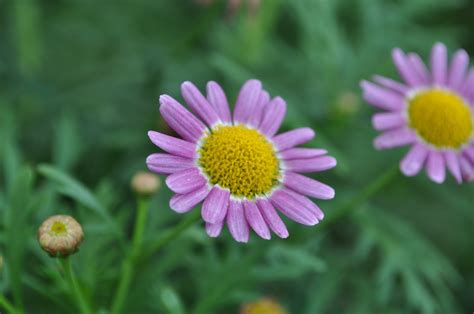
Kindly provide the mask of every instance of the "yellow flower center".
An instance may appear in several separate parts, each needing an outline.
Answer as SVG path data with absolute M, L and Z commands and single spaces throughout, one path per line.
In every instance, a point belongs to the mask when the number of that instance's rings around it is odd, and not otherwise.
M 200 165 L 212 184 L 217 184 L 222 187 L 229 189 L 233 196 L 243 197 L 250 199 L 268 192 L 277 184 L 280 175 L 279 170 L 279 162 L 272 144 L 266 138 L 266 137 L 256 130 L 242 125 L 230 126 L 221 125 L 212 131 L 208 136 L 204 138 L 200 151 L 199 165 Z
M 468 142 L 473 132 L 474 124 L 471 110 L 462 98 L 454 93 L 439 89 L 432 89 L 417 93 L 414 97 L 408 100 L 408 113 L 410 126 L 417 131 L 418 135 L 430 144 L 439 148 L 458 148 Z
M 245 305 L 242 309 L 242 314 L 285 314 L 287 313 L 279 304 L 272 300 L 268 299 L 262 299 L 262 300 L 252 303 Z
M 62 236 L 66 234 L 67 233 L 67 229 L 66 225 L 62 222 L 58 221 L 55 221 L 51 227 L 51 232 L 56 236 Z

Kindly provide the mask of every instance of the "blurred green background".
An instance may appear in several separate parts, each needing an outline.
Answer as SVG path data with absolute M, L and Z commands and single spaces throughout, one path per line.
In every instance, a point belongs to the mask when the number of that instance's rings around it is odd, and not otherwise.
M 84 226 L 86 239 L 73 261 L 82 288 L 97 313 L 108 313 L 121 272 L 121 265 L 128 248 L 135 212 L 135 198 L 129 187 L 132 174 L 145 168 L 145 157 L 156 150 L 145 134 L 150 129 L 170 132 L 158 114 L 158 95 L 166 93 L 180 100 L 179 89 L 181 81 L 190 80 L 203 90 L 209 79 L 221 83 L 232 101 L 244 80 L 259 78 L 271 95 L 281 95 L 289 104 L 283 130 L 307 125 L 315 129 L 318 137 L 309 144 L 325 148 L 338 159 L 338 168 L 316 176 L 336 189 L 336 200 L 318 202 L 331 222 L 331 213 L 344 206 L 351 208 L 348 214 L 325 226 L 325 221 L 311 229 L 288 221 L 290 239 L 265 241 L 252 235 L 249 245 L 236 244 L 225 229 L 219 239 L 208 239 L 201 224 L 194 225 L 158 253 L 150 252 L 137 266 L 123 313 L 217 314 L 238 313 L 241 304 L 269 296 L 279 302 L 292 314 L 345 313 L 468 313 L 474 312 L 474 185 L 457 185 L 451 177 L 442 186 L 433 183 L 423 174 L 411 179 L 398 175 L 366 200 L 357 197 L 398 164 L 406 149 L 376 152 L 371 143 L 376 134 L 369 121 L 374 110 L 361 100 L 358 82 L 376 73 L 397 78 L 389 53 L 394 46 L 420 53 L 425 61 L 434 42 L 444 41 L 452 52 L 461 46 L 473 53 L 474 2 L 469 0 L 263 0 L 257 11 L 249 10 L 245 3 L 234 12 L 229 12 L 226 1 L 215 1 L 207 5 L 190 0 L 161 1 L 157 0 L 114 1 L 108 0 L 0 0 L 0 253 L 4 260 L 0 275 L 0 290 L 12 304 L 28 313 L 78 313 L 54 261 L 37 246 L 36 229 L 49 215 L 63 213 L 74 215 Z M 170 192 L 164 186 L 152 201 L 145 237 L 145 248 L 150 247 L 186 218 L 169 210 Z

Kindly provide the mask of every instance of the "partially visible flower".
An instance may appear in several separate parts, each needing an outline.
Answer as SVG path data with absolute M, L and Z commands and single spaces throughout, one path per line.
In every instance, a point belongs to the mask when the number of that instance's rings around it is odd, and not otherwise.
M 332 199 L 336 193 L 332 188 L 318 181 L 300 174 L 325 171 L 336 166 L 336 160 L 323 149 L 296 147 L 311 140 L 315 134 L 311 128 L 300 128 L 276 135 L 286 113 L 286 103 L 280 96 L 271 99 L 259 80 L 248 80 L 241 89 L 232 116 L 225 93 L 216 82 L 207 83 L 207 99 L 191 82 L 184 82 L 181 87 L 184 99 L 199 119 L 174 99 L 167 95 L 160 96 L 160 113 L 168 124 L 183 138 L 181 139 L 152 131 L 148 133 L 152 142 L 166 152 L 153 154 L 147 158 L 148 168 L 152 171 L 167 175 L 166 184 L 175 194 L 170 201 L 170 207 L 178 213 L 186 213 L 202 201 L 202 217 L 206 224 L 207 234 L 216 238 L 225 224 L 236 241 L 248 242 L 250 227 L 262 238 L 271 239 L 271 230 L 281 238 L 288 238 L 288 232 L 276 209 L 292 220 L 305 225 L 315 225 L 324 218 L 323 211 L 306 196 L 322 199 Z
M 431 72 L 416 53 L 406 53 L 397 48 L 393 50 L 393 60 L 404 82 L 400 83 L 381 76 L 373 77 L 376 84 L 365 81 L 361 83 L 365 101 L 386 112 L 374 114 L 372 121 L 374 128 L 383 133 L 375 139 L 374 144 L 377 149 L 387 149 L 401 146 L 410 145 L 411 149 L 401 162 L 400 169 L 406 176 L 414 176 L 425 167 L 429 178 L 436 183 L 444 183 L 447 167 L 458 183 L 474 181 L 474 68 L 469 69 L 469 55 L 463 50 L 459 50 L 454 54 L 452 62 L 448 66 L 447 49 L 443 44 L 438 43 L 432 48 L 431 59 Z
M 160 181 L 159 177 L 154 174 L 144 171 L 140 171 L 135 174 L 132 179 L 131 184 L 133 191 L 139 195 L 145 196 L 149 196 L 155 194 L 158 190 L 160 186 Z
M 244 304 L 241 308 L 240 314 L 287 314 L 287 311 L 279 304 L 275 301 L 268 298 L 264 298 L 252 303 Z
M 38 239 L 41 247 L 53 257 L 65 257 L 77 251 L 84 237 L 84 234 L 81 226 L 75 219 L 70 216 L 64 215 L 56 215 L 50 217 L 44 221 L 38 230 Z
M 227 3 L 227 14 L 232 17 L 243 4 L 243 2 L 247 2 L 247 10 L 248 14 L 252 16 L 256 14 L 261 4 L 261 0 L 228 0 Z M 215 1 L 211 0 L 195 0 L 200 4 L 205 6 L 209 5 Z

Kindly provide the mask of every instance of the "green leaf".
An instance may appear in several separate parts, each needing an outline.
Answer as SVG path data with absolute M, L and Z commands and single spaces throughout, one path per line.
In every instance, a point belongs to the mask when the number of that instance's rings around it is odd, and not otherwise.
M 32 193 L 34 178 L 34 174 L 31 168 L 27 167 L 22 167 L 13 180 L 9 191 L 5 214 L 5 237 L 4 241 L 5 249 L 5 258 L 8 268 L 8 272 L 12 291 L 15 302 L 18 307 L 22 307 L 23 302 L 22 289 L 22 275 L 24 271 L 25 261 L 25 256 L 30 237 L 34 233 L 31 227 L 28 223 L 31 205 L 30 199 Z
M 183 314 L 185 313 L 184 306 L 179 296 L 175 290 L 168 286 L 163 288 L 160 293 L 160 298 L 164 308 L 166 309 L 167 313 L 172 314 Z
M 81 183 L 69 175 L 53 166 L 44 164 L 38 166 L 38 172 L 49 179 L 57 185 L 58 192 L 62 194 L 70 197 L 87 208 L 93 211 L 106 221 L 117 236 L 123 241 L 123 235 L 119 226 L 106 209 L 90 190 Z
M 60 120 L 55 132 L 56 134 L 55 142 L 53 148 L 53 163 L 59 168 L 65 170 L 69 170 L 76 163 L 79 158 L 81 150 L 81 142 L 79 138 L 78 132 L 78 128 L 74 119 L 70 116 L 64 115 Z

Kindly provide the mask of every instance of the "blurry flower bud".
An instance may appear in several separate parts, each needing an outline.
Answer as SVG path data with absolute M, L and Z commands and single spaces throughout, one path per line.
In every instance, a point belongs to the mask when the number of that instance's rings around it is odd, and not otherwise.
M 271 299 L 267 298 L 263 298 L 255 302 L 246 304 L 241 307 L 241 314 L 287 314 L 287 311 L 279 304 L 275 301 Z
M 336 101 L 336 108 L 337 113 L 344 115 L 351 115 L 355 114 L 358 110 L 360 106 L 360 103 L 359 98 L 354 92 L 350 91 L 345 91 L 341 92 Z
M 157 192 L 160 186 L 160 182 L 159 177 L 154 174 L 147 172 L 141 171 L 136 173 L 132 179 L 131 185 L 134 192 L 135 192 L 139 195 L 144 196 L 149 196 Z
M 53 257 L 65 257 L 76 252 L 84 237 L 84 234 L 81 226 L 75 219 L 70 216 L 64 215 L 54 215 L 44 221 L 38 230 L 38 239 L 41 247 Z

